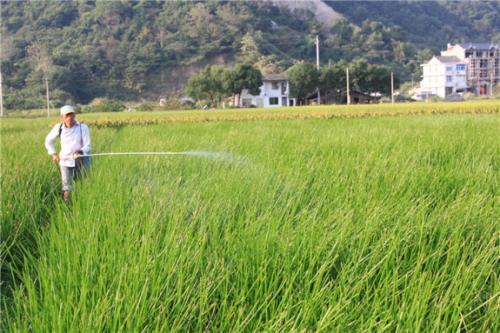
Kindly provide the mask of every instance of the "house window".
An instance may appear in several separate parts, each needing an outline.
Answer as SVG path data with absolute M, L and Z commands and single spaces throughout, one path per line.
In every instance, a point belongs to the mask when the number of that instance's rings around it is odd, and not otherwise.
M 481 59 L 480 62 L 480 68 L 486 68 L 488 63 L 489 62 L 485 59 Z
M 476 57 L 482 57 L 483 56 L 483 52 L 481 51 L 476 51 Z
M 278 105 L 279 103 L 279 98 L 277 97 L 270 97 L 269 100 L 269 105 Z
M 277 90 L 279 89 L 279 85 L 278 82 L 272 82 L 272 88 L 273 90 Z
M 452 71 L 452 66 L 447 66 L 446 69 L 446 71 Z
M 452 82 L 452 76 L 446 76 L 446 81 L 448 82 Z
M 465 69 L 465 64 L 457 64 L 456 67 L 456 71 L 464 71 Z
M 281 94 L 284 95 L 286 94 L 286 82 L 282 82 L 281 85 Z

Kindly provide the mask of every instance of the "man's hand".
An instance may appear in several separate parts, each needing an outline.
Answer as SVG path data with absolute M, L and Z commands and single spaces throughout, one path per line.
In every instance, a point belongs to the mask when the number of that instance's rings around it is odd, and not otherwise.
M 83 156 L 83 152 L 81 150 L 79 151 L 73 152 L 72 155 L 72 159 L 74 160 L 78 159 L 82 154 Z
M 59 163 L 60 159 L 58 154 L 52 154 L 52 160 L 57 166 Z

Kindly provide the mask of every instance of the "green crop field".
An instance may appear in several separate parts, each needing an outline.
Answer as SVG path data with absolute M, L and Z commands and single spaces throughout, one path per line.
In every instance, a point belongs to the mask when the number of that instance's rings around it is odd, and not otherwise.
M 90 177 L 78 183 L 71 205 L 64 204 L 59 196 L 60 178 L 42 144 L 49 125 L 58 119 L 3 119 L 1 125 L 2 283 L 1 326 L 3 332 L 171 332 L 499 332 L 499 224 L 498 193 L 500 125 L 499 106 L 493 102 L 447 104 L 300 108 L 273 111 L 249 110 L 96 114 L 80 115 L 90 127 L 94 152 L 195 151 L 193 156 L 110 156 L 94 157 Z

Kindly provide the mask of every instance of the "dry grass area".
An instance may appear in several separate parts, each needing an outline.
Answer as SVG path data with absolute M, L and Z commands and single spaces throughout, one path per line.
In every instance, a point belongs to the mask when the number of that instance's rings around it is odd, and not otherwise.
M 432 103 L 400 104 L 388 105 L 384 104 L 374 105 L 330 106 L 320 106 L 286 107 L 270 109 L 235 109 L 200 111 L 150 112 L 90 114 L 80 115 L 81 119 L 90 126 L 103 127 L 119 127 L 129 125 L 143 125 L 182 122 L 240 121 L 273 120 L 295 120 L 318 119 L 349 118 L 384 117 L 392 117 L 404 115 L 465 114 L 498 114 L 500 110 L 500 103 L 496 101 L 476 101 L 463 103 Z

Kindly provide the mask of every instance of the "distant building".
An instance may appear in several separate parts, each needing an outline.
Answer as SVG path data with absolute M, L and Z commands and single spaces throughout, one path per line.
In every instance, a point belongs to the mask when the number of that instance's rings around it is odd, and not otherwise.
M 351 104 L 374 104 L 379 103 L 382 96 L 381 94 L 377 93 L 370 94 L 364 93 L 360 91 L 351 89 L 350 92 Z M 306 101 L 307 105 L 317 105 L 317 92 L 314 93 L 307 96 Z M 330 97 L 330 99 L 323 95 L 322 99 L 322 103 L 327 104 L 332 104 L 336 102 L 334 98 Z M 347 103 L 347 91 L 341 91 L 340 94 L 343 101 L 342 103 Z
M 260 95 L 251 95 L 245 88 L 241 93 L 239 100 L 236 104 L 240 107 L 255 107 L 264 108 L 286 106 L 295 106 L 295 99 L 290 97 L 290 91 L 288 79 L 285 74 L 268 74 L 263 76 L 263 84 L 260 88 Z
M 466 44 L 447 45 L 447 50 L 441 52 L 441 56 L 454 56 L 465 62 L 467 69 L 466 77 L 469 90 L 473 92 L 477 95 L 490 94 L 493 88 L 499 84 L 500 80 L 500 44 L 484 43 L 464 43 Z
M 381 96 L 379 96 L 375 94 L 368 94 L 355 90 L 351 90 L 353 91 L 350 91 L 351 104 L 375 104 L 380 102 Z M 347 99 L 347 93 L 346 95 L 346 101 Z
M 420 96 L 438 96 L 444 99 L 452 95 L 466 91 L 467 87 L 466 74 L 466 65 L 464 61 L 455 56 L 434 56 L 430 61 L 425 64 L 421 65 L 423 68 L 423 78 L 420 84 Z

